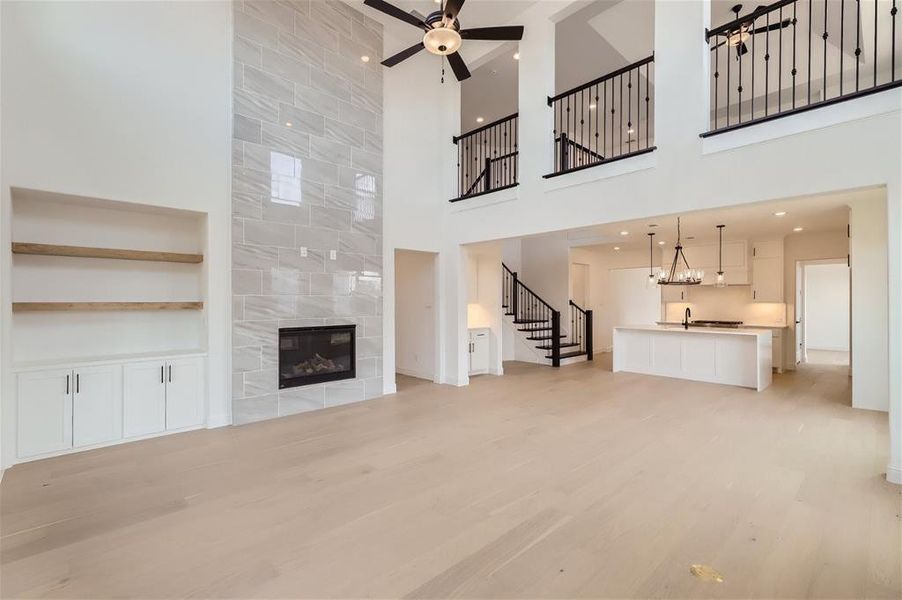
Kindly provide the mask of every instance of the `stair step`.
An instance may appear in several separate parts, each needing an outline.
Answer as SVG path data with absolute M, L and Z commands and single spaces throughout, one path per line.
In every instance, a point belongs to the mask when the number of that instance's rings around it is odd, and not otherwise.
M 534 341 L 550 340 L 554 338 L 550 335 L 546 335 L 542 336 L 532 336 L 525 338 L 532 341 Z M 567 337 L 565 334 L 561 334 L 559 338 L 563 338 Z
M 534 332 L 547 331 L 551 331 L 552 328 L 550 326 L 546 327 L 538 327 L 522 328 L 518 328 L 518 331 L 525 332 Z
M 546 323 L 549 321 L 546 319 L 522 319 L 520 320 L 514 320 L 513 323 L 516 324 L 521 324 L 542 323 Z
M 559 345 L 562 348 L 577 347 L 581 344 L 578 343 L 563 343 Z M 551 350 L 553 346 L 546 344 L 544 345 L 536 346 L 537 349 L 542 350 Z
M 505 312 L 504 315 L 507 316 L 514 316 L 514 313 L 512 312 Z
M 586 355 L 587 353 L 583 351 L 573 351 L 575 352 L 560 353 L 560 359 L 564 359 L 576 357 Z M 550 355 L 545 355 L 548 360 L 554 358 Z

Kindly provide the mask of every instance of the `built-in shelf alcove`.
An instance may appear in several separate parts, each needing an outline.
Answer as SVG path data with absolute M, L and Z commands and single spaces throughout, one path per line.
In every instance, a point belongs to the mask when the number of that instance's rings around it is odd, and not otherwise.
M 206 337 L 205 286 L 206 214 L 150 205 L 15 188 L 12 192 L 11 235 L 12 286 L 12 331 L 14 364 L 100 356 L 126 356 L 186 349 L 204 349 Z

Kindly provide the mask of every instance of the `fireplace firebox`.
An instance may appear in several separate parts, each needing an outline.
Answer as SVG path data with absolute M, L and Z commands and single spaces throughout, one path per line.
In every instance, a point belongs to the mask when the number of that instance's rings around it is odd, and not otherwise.
M 356 325 L 346 325 L 305 327 L 279 329 L 279 388 L 283 389 L 330 381 L 356 378 Z

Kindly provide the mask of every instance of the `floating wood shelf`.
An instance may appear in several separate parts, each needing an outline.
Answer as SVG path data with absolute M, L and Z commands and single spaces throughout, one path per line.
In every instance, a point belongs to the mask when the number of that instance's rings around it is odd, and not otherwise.
M 88 311 L 149 311 L 172 310 L 200 310 L 204 307 L 204 302 L 13 302 L 12 306 L 13 312 Z
M 194 264 L 203 262 L 203 254 L 178 253 L 123 249 L 87 247 L 31 243 L 12 242 L 12 252 L 18 254 L 111 259 L 182 263 L 190 263 Z

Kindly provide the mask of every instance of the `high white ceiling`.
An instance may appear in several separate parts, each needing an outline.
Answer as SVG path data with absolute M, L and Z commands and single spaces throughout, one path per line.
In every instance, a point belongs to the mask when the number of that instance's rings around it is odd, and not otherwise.
M 714 241 L 717 236 L 717 224 L 725 224 L 724 239 L 792 235 L 795 227 L 802 227 L 804 232 L 834 231 L 844 229 L 848 223 L 850 203 L 872 198 L 878 195 L 879 191 L 870 189 L 760 203 L 674 215 L 665 215 L 652 218 L 613 223 L 568 231 L 567 236 L 573 245 L 581 246 L 596 245 L 616 245 L 625 250 L 634 249 L 644 249 L 648 247 L 647 233 L 655 232 L 655 241 L 671 245 L 676 241 L 676 217 L 680 216 L 683 241 L 693 237 L 697 241 Z M 776 216 L 775 213 L 784 211 L 785 216 Z M 629 235 L 620 235 L 625 230 Z

